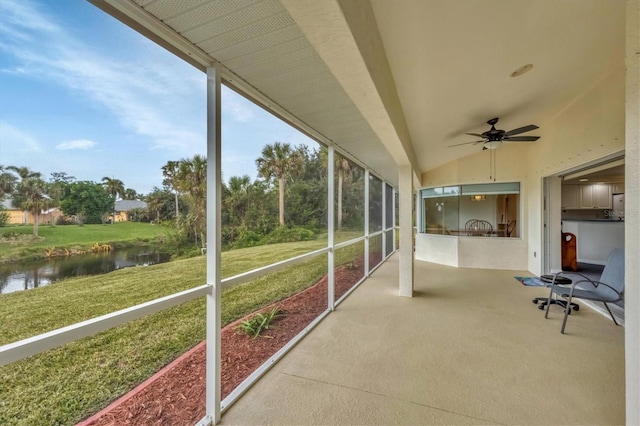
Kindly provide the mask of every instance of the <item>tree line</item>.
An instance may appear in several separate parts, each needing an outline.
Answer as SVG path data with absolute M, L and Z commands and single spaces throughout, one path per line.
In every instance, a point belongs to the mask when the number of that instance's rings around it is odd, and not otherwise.
M 49 179 L 45 180 L 40 172 L 33 171 L 26 167 L 0 165 L 0 201 L 9 198 L 13 207 L 26 211 L 32 214 L 34 218 L 34 225 L 33 230 L 34 236 L 38 236 L 39 217 L 42 212 L 57 207 L 66 215 L 74 218 L 75 223 L 105 223 L 112 212 L 115 206 L 115 201 L 118 196 L 122 199 L 142 199 L 141 195 L 131 188 L 125 188 L 121 180 L 104 177 L 101 184 L 89 181 L 76 181 L 75 177 L 63 172 L 52 172 Z M 0 216 L 0 225 L 6 225 L 8 218 L 6 211 L 1 211 Z
M 206 240 L 206 190 L 207 162 L 204 156 L 196 155 L 190 158 L 167 162 L 162 168 L 162 188 L 155 187 L 149 194 L 143 195 L 125 186 L 121 179 L 104 177 L 101 182 L 79 181 L 63 172 L 52 173 L 46 182 L 41 174 L 24 167 L 0 166 L 0 199 L 11 198 L 13 206 L 32 213 L 35 221 L 33 234 L 37 236 L 38 217 L 40 212 L 57 206 L 68 217 L 73 217 L 76 223 L 106 223 L 111 215 L 115 216 L 115 200 L 120 199 L 138 199 L 147 202 L 147 208 L 131 212 L 136 220 L 163 223 L 171 228 L 171 238 L 175 245 L 186 249 L 203 247 Z M 231 177 L 221 185 L 222 241 L 225 247 L 241 247 L 273 242 L 313 238 L 314 234 L 326 228 L 327 214 L 327 189 L 328 151 L 323 147 L 312 149 L 305 145 L 293 146 L 287 143 L 275 142 L 264 147 L 255 162 L 258 178 L 252 181 L 248 175 Z M 335 155 L 337 228 L 363 228 L 364 171 L 343 157 Z

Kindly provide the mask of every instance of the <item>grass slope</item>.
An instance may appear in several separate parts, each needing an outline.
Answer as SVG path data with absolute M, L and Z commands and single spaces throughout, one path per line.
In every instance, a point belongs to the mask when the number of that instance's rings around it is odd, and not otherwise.
M 182 353 L 205 338 L 205 313 L 204 300 L 199 299 L 184 304 L 0 368 L 0 424 L 20 425 L 43 424 L 72 424 L 107 405 L 111 401 L 131 389 Z M 129 268 L 101 276 L 76 278 L 38 289 L 0 295 L 0 317 L 3 323 L 0 333 L 0 344 L 4 344 L 203 284 L 206 280 L 205 257 L 199 257 L 142 268 Z M 274 301 L 282 299 L 311 285 L 326 273 L 326 256 L 320 256 L 301 264 L 296 265 L 224 291 L 222 295 L 222 321 L 224 325 Z M 325 239 L 314 241 L 280 244 L 229 251 L 222 254 L 223 278 L 327 246 Z M 337 251 L 336 265 L 349 261 L 361 254 L 362 243 Z M 353 239 L 354 235 L 344 233 L 337 240 Z

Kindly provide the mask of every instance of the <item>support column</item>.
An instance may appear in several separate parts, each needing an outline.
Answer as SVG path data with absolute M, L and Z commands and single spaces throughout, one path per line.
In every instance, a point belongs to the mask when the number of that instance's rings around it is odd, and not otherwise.
M 637 237 L 640 233 L 640 0 L 626 0 L 626 66 L 625 139 L 625 296 L 625 347 L 626 425 L 640 425 L 640 287 L 637 280 L 640 275 L 640 242 Z
M 413 295 L 414 284 L 413 263 L 414 259 L 413 244 L 413 217 L 412 213 L 413 195 L 413 168 L 409 165 L 399 167 L 399 224 L 400 238 L 399 261 L 399 296 L 412 297 Z
M 327 169 L 328 189 L 328 201 L 327 206 L 328 216 L 327 220 L 328 236 L 328 244 L 329 248 L 328 257 L 328 307 L 332 312 L 334 309 L 334 305 L 335 271 L 334 264 L 335 252 L 334 254 L 335 246 L 334 236 L 335 230 L 335 224 L 334 220 L 335 216 L 335 180 L 334 171 L 335 163 L 334 158 L 335 154 L 335 150 L 333 146 L 328 146 L 328 165 Z
M 221 407 L 221 275 L 221 92 L 221 81 L 219 71 L 214 67 L 208 67 L 207 72 L 207 221 L 207 252 L 206 257 L 207 285 L 212 287 L 211 291 L 206 297 L 206 415 L 213 424 L 219 423 Z
M 415 223 L 417 232 L 425 232 L 423 221 L 424 213 L 422 203 L 420 191 L 417 191 L 415 195 L 415 202 L 416 210 L 415 215 L 416 213 Z

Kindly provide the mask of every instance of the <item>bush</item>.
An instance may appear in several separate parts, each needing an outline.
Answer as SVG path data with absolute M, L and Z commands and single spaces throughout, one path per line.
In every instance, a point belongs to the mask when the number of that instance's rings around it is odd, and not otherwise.
M 0 207 L 0 227 L 6 226 L 9 222 L 9 214 L 1 205 Z
M 271 323 L 277 318 L 283 316 L 282 310 L 276 307 L 267 312 L 260 312 L 248 319 L 243 321 L 238 325 L 233 328 L 238 332 L 243 332 L 252 337 L 253 338 L 257 338 L 263 331 L 267 330 L 271 327 Z
M 315 238 L 315 235 L 313 231 L 302 227 L 279 227 L 263 238 L 263 243 L 268 244 L 303 241 L 311 240 Z
M 56 225 L 71 225 L 75 224 L 73 218 L 69 216 L 59 216 L 56 221 Z
M 263 240 L 264 236 L 260 234 L 245 227 L 241 227 L 237 229 L 237 236 L 235 240 L 232 244 L 233 248 L 238 248 L 251 247 L 260 245 L 264 244 L 262 240 Z

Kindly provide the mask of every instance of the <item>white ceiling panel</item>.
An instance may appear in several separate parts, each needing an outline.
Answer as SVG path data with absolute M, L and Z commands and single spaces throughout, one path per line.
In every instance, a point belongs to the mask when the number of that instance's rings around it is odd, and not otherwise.
M 257 2 L 254 0 L 237 0 L 222 2 L 211 2 L 208 0 L 203 1 L 197 1 L 200 5 L 191 9 L 185 8 L 182 13 L 176 14 L 161 10 L 157 11 L 151 8 L 146 9 L 150 12 L 155 14 L 168 25 L 173 28 L 180 28 L 184 34 L 188 34 L 195 29 L 204 26 L 208 26 L 213 20 L 218 24 L 214 27 L 210 28 L 213 32 L 211 37 L 224 32 L 233 30 L 235 19 L 227 17 L 235 12 L 241 11 Z M 175 6 L 180 8 L 180 2 L 173 0 L 165 0 Z M 256 10 L 251 8 L 248 10 Z

